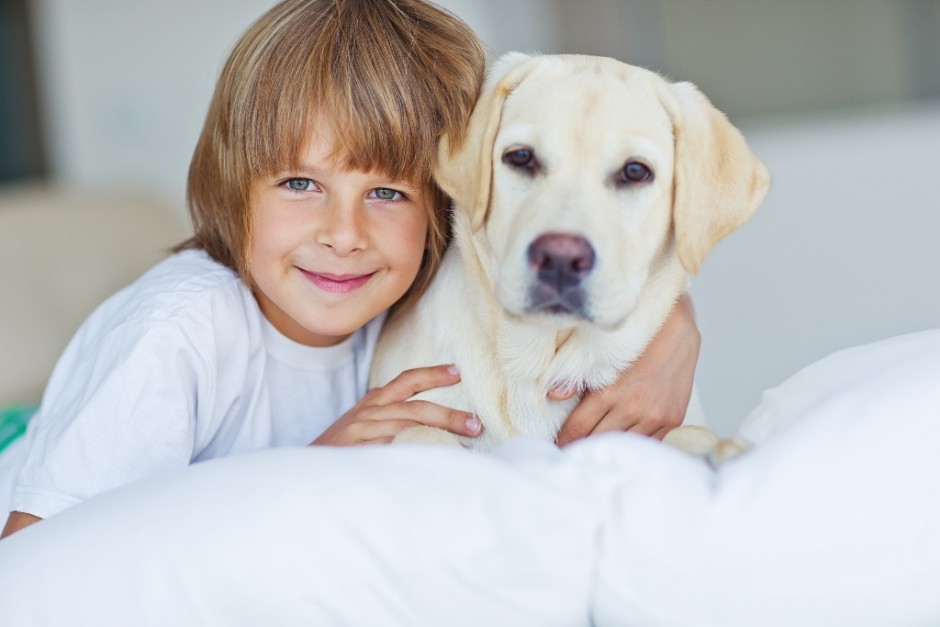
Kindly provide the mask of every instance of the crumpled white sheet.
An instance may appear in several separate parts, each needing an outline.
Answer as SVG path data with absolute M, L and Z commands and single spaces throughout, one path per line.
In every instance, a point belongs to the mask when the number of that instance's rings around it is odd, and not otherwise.
M 534 441 L 512 441 L 493 455 L 427 447 L 280 449 L 209 462 L 105 494 L 0 542 L 0 625 L 170 625 L 179 626 L 298 625 L 558 627 L 631 625 L 892 627 L 940 624 L 940 397 L 940 330 L 914 334 L 835 354 L 769 392 L 741 429 L 762 444 L 714 472 L 701 463 L 657 442 L 625 434 L 596 437 L 560 451 Z

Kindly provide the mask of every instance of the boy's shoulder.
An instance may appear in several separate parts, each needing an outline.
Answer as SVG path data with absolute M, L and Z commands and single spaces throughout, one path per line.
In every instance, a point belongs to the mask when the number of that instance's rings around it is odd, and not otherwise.
M 174 254 L 156 265 L 128 286 L 111 297 L 101 307 L 110 310 L 110 316 L 126 319 L 147 319 L 151 322 L 177 320 L 195 317 L 199 318 L 216 317 L 228 310 L 240 316 L 246 313 L 245 309 L 255 306 L 250 291 L 235 271 L 211 259 L 203 250 L 185 250 Z
M 131 287 L 195 294 L 203 293 L 207 290 L 230 287 L 241 284 L 241 280 L 235 271 L 213 260 L 205 251 L 197 249 L 188 249 L 173 254 L 154 266 L 139 278 Z

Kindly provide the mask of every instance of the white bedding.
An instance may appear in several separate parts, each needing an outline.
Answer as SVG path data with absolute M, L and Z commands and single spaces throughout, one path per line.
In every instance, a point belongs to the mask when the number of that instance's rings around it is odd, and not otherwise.
M 940 333 L 938 329 L 834 354 L 769 392 L 741 429 L 761 446 L 714 473 L 697 461 L 656 442 L 625 434 L 594 438 L 561 451 L 537 442 L 514 441 L 493 456 L 434 448 L 284 449 L 209 462 L 100 496 L 0 542 L 0 625 L 315 625 L 490 626 L 667 625 L 722 626 L 940 625 Z

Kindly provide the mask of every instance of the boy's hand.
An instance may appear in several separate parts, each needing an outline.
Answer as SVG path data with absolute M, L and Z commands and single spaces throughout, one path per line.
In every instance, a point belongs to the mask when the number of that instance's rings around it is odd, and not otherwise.
M 560 447 L 591 434 L 609 431 L 629 431 L 662 439 L 668 432 L 681 424 L 688 407 L 701 340 L 694 318 L 691 301 L 686 294 L 679 301 L 662 328 L 643 354 L 606 389 L 587 392 L 562 427 L 556 439 Z M 548 394 L 551 399 L 563 400 L 574 395 L 575 391 L 554 389 Z
M 407 400 L 416 393 L 438 387 L 453 385 L 461 379 L 455 366 L 436 366 L 412 369 L 404 372 L 383 387 L 371 390 L 351 409 L 328 428 L 311 444 L 340 446 L 373 443 L 389 443 L 400 432 L 407 428 L 422 425 L 444 429 L 458 435 L 476 437 L 482 432 L 482 426 L 478 418 L 470 413 L 441 406 L 431 402 L 418 400 L 411 401 Z

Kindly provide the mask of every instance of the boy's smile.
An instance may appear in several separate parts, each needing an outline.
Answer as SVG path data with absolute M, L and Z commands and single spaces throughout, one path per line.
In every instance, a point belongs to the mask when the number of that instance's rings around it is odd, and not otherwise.
M 374 273 L 362 275 L 331 275 L 324 273 L 317 273 L 311 272 L 301 269 L 301 271 L 313 284 L 327 292 L 338 293 L 346 293 L 351 292 L 365 285 L 372 277 Z
M 337 344 L 397 301 L 413 283 L 422 263 L 428 225 L 427 192 L 409 181 L 392 180 L 382 173 L 340 169 L 331 157 L 333 145 L 325 134 L 318 133 L 308 141 L 298 170 L 278 173 L 255 181 L 251 189 L 251 230 L 249 240 L 249 268 L 255 296 L 264 315 L 282 334 L 297 342 L 318 347 Z

